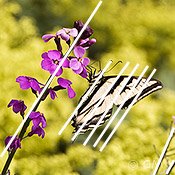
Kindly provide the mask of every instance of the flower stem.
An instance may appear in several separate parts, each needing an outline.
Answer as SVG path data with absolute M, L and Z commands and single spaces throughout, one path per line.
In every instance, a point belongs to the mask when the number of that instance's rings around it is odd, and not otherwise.
M 10 153 L 5 164 L 3 169 L 1 175 L 6 175 L 11 162 L 16 152 L 16 151 L 14 148 Z M 22 128 L 20 134 L 19 132 L 19 137 L 22 142 L 24 135 L 25 134 L 28 127 L 30 123 L 31 119 L 29 118 L 28 118 Z M 36 106 L 33 111 L 36 111 L 41 101 L 41 99 Z
M 1 175 L 6 175 L 7 172 L 11 162 L 16 152 L 16 151 L 14 148 L 10 153 L 6 162 L 2 171 Z M 23 127 L 19 135 L 20 140 L 22 140 L 24 135 L 25 134 L 28 127 L 30 123 L 31 119 L 29 118 L 28 118 Z
M 10 153 L 7 160 L 1 173 L 1 175 L 6 175 L 7 172 L 10 164 L 14 155 L 16 151 L 14 148 Z

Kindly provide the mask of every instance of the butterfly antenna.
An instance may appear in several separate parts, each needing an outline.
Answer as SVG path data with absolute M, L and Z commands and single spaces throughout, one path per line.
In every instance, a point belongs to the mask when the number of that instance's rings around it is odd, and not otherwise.
M 102 70 L 101 67 L 101 63 L 102 62 L 98 61 L 99 67 L 100 72 Z
M 121 61 L 119 61 L 113 65 L 107 72 L 106 70 L 106 73 L 110 72 L 114 67 L 120 63 L 124 63 Z
M 94 65 L 97 61 L 93 61 L 90 65 L 90 66 Z

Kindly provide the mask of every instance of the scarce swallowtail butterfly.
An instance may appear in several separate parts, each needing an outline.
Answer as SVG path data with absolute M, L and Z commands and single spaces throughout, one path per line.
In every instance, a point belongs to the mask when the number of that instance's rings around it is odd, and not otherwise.
M 106 120 L 109 119 L 112 114 L 113 105 L 117 105 L 115 106 L 119 107 L 126 95 L 131 89 L 134 83 L 137 79 L 139 77 L 135 76 L 132 76 L 122 91 L 117 99 L 114 104 L 110 106 L 108 106 L 120 89 L 122 85 L 122 84 L 126 82 L 128 76 L 120 76 L 120 78 L 116 82 L 112 88 L 98 107 L 93 114 L 94 115 L 90 117 L 92 111 L 93 111 L 94 107 L 100 100 L 105 91 L 115 80 L 116 76 L 115 75 L 113 76 L 102 76 L 102 77 L 91 92 L 88 97 L 83 103 L 82 105 L 72 119 L 72 125 L 74 128 L 74 134 L 79 129 L 84 122 L 88 119 L 87 123 L 86 124 L 82 129 L 80 133 L 80 134 L 84 133 L 89 130 L 93 129 L 105 111 L 106 107 L 110 108 L 108 112 L 102 121 L 99 126 L 100 126 L 105 123 Z M 152 78 L 146 86 L 138 98 L 136 102 L 136 103 L 145 97 L 154 92 L 163 88 L 163 87 L 162 83 L 158 80 Z M 145 77 L 140 80 L 135 89 L 130 96 L 126 101 L 123 106 L 122 109 L 126 109 L 130 104 L 141 88 L 145 82 L 147 78 Z M 87 79 L 89 83 L 89 87 L 87 90 L 80 99 L 81 102 L 81 100 L 100 73 L 96 74 L 95 75 L 96 70 L 91 70 L 93 69 L 89 68 L 88 73 L 88 77 Z

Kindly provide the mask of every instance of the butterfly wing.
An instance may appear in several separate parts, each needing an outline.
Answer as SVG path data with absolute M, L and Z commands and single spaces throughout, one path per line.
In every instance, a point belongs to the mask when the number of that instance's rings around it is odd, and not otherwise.
M 158 80 L 154 79 L 151 79 L 144 88 L 137 100 L 134 104 L 136 103 L 145 97 L 154 92 L 163 88 L 163 87 L 162 83 Z M 125 86 L 120 94 L 120 95 L 117 99 L 114 104 L 118 107 L 120 106 L 120 105 L 123 101 L 127 95 L 131 90 L 138 78 L 139 77 L 133 76 L 132 76 L 126 86 Z M 134 89 L 129 97 L 126 101 L 122 108 L 123 109 L 127 108 L 131 103 L 135 97 L 141 89 L 148 78 L 144 78 L 143 77 L 137 85 L 135 89 Z M 121 88 L 124 83 L 126 83 L 127 79 L 128 76 L 121 76 L 117 82 L 115 84 L 108 94 L 112 96 L 113 99 L 118 92 L 119 88 Z M 112 83 L 115 81 L 115 76 L 108 76 L 106 81 Z
M 102 116 L 105 111 L 104 109 L 109 105 L 112 99 L 111 100 L 111 96 L 106 96 L 105 98 L 94 112 L 93 111 L 93 108 L 94 110 L 96 104 L 100 101 L 101 97 L 104 93 L 107 87 L 108 88 L 110 84 L 111 83 L 106 82 L 106 80 L 105 79 L 101 79 L 97 85 L 96 83 L 96 85 L 82 105 L 77 112 L 77 114 L 73 117 L 72 121 L 72 126 L 75 127 L 75 131 L 73 132 L 76 132 L 82 124 L 83 123 L 88 119 L 89 119 L 85 126 L 84 127 L 81 132 L 83 133 L 90 129 L 94 127 L 98 121 L 100 117 L 101 116 Z M 110 109 L 107 114 L 103 120 L 100 124 L 101 125 L 111 116 L 113 104 L 112 106 L 111 104 Z M 89 89 L 91 87 L 89 87 L 80 100 L 81 101 L 84 96 Z M 92 111 L 93 113 L 92 115 Z
M 124 83 L 126 83 L 127 79 L 128 76 L 121 76 L 98 107 L 94 112 L 93 110 L 95 106 L 100 100 L 102 96 L 109 87 L 115 80 L 116 76 L 106 76 L 101 78 L 99 82 L 94 88 L 91 92 L 87 99 L 84 102 L 77 112 L 77 114 L 73 117 L 72 122 L 73 120 L 72 125 L 75 129 L 74 132 L 76 132 L 83 123 L 88 119 L 88 121 L 82 130 L 81 133 L 83 133 L 92 128 L 96 125 L 98 121 L 105 111 L 106 107 L 110 109 L 100 124 L 100 125 L 104 124 L 107 119 L 111 116 L 112 112 L 113 104 L 111 105 L 110 106 L 111 102 L 119 91 Z M 152 93 L 162 88 L 163 87 L 161 82 L 155 79 L 151 79 L 142 92 L 138 98 L 136 102 L 136 103 L 143 98 Z M 138 77 L 133 76 L 129 81 L 122 91 L 117 99 L 114 104 L 118 107 L 122 103 L 126 96 L 130 91 Z M 123 109 L 128 107 L 134 98 L 142 87 L 146 80 L 146 78 L 142 78 L 130 96 L 126 101 L 122 108 Z M 86 93 L 86 91 L 82 97 L 81 96 L 80 102 L 84 96 Z

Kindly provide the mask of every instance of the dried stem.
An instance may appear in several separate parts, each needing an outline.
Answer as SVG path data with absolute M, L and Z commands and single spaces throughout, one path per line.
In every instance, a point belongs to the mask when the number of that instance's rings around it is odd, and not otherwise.
M 156 175 L 158 172 L 164 158 L 169 146 L 172 139 L 175 133 L 175 128 L 173 127 L 172 127 L 168 138 L 166 142 L 162 152 L 157 163 L 154 171 L 152 175 Z

